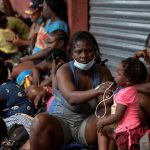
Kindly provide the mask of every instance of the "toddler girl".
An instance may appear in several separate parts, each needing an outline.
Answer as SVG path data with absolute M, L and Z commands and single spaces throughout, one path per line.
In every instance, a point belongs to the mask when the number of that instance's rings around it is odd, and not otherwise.
M 139 148 L 139 140 L 142 135 L 144 135 L 145 131 L 144 127 L 142 127 L 138 118 L 139 106 L 138 107 L 139 102 L 137 94 L 136 84 L 139 84 L 145 81 L 147 75 L 147 71 L 145 65 L 139 60 L 135 58 L 128 58 L 124 60 L 118 65 L 115 77 L 115 81 L 119 87 L 121 85 L 121 89 L 114 95 L 114 103 L 116 107 L 115 113 L 107 117 L 100 119 L 97 124 L 98 130 L 98 135 L 99 149 L 102 150 L 114 149 L 112 146 L 114 139 L 119 149 L 124 150 L 129 150 L 127 149 L 134 150 L 138 150 Z M 112 124 L 114 124 L 112 123 L 116 123 L 117 126 L 114 132 L 110 126 L 106 126 Z M 113 137 L 112 135 L 113 132 Z

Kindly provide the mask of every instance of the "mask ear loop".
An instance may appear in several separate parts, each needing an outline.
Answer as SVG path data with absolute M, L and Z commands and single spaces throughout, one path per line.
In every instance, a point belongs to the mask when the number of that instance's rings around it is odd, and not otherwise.
M 103 100 L 99 102 L 97 106 L 96 107 L 95 112 L 95 116 L 98 118 L 102 118 L 106 115 L 107 111 L 107 107 L 105 101 L 106 101 L 112 98 L 114 94 L 113 93 L 110 97 L 106 98 L 105 99 L 106 93 L 111 87 L 114 83 L 112 83 L 104 92 L 103 96 Z M 105 111 L 103 115 L 101 116 L 97 114 L 98 108 L 99 106 L 103 101 L 104 105 Z M 102 84 L 95 88 L 96 89 L 97 89 L 103 85 L 104 84 L 106 83 L 102 83 Z

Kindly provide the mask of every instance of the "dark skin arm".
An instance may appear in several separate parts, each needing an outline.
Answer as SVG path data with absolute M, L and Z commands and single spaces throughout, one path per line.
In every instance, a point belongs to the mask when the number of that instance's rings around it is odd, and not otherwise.
M 140 92 L 148 96 L 150 96 L 150 67 L 147 67 L 147 74 L 148 72 L 147 76 L 147 80 L 144 82 L 146 83 L 138 84 L 137 87 L 138 92 Z
M 31 41 L 30 40 L 26 40 L 20 39 L 18 35 L 16 35 L 13 40 L 12 43 L 17 46 L 27 46 L 31 44 Z
M 148 82 L 146 83 L 140 84 L 136 86 L 137 88 L 138 92 L 144 93 L 145 95 L 150 96 L 150 82 Z
M 33 66 L 32 71 L 33 81 L 32 81 L 34 85 L 39 85 L 40 81 L 40 76 L 41 72 L 43 72 L 47 70 L 48 68 L 47 62 L 44 60 L 38 64 L 34 67 Z
M 104 88 L 100 88 L 96 90 L 95 89 L 91 89 L 84 91 L 77 91 L 75 86 L 74 85 L 73 81 L 73 77 L 72 73 L 68 67 L 69 67 L 68 64 L 66 64 L 64 65 L 58 69 L 57 73 L 56 74 L 57 84 L 59 89 L 62 93 L 65 98 L 71 105 L 75 105 L 87 102 L 93 98 L 94 98 L 100 95 L 101 94 L 103 94 L 105 89 Z M 104 79 L 103 80 L 104 82 Z
M 115 123 L 119 121 L 120 121 L 124 114 L 126 110 L 127 106 L 121 104 L 117 104 L 116 111 L 116 113 L 104 118 L 99 119 L 98 123 L 97 121 L 97 126 L 98 130 L 101 130 L 104 126 Z
M 138 51 L 134 53 L 133 57 L 136 58 L 140 58 L 140 57 L 144 58 L 144 62 L 145 60 L 146 64 L 150 64 L 150 50 L 148 49 L 143 49 L 145 50 Z
M 21 58 L 21 62 L 32 60 L 36 60 L 41 58 L 47 55 L 50 50 L 51 49 L 47 48 L 45 49 L 44 49 L 37 53 L 29 56 L 25 56 Z
M 52 78 L 51 77 L 47 77 L 42 81 L 41 81 L 40 85 L 41 87 L 46 86 L 51 86 L 52 84 Z

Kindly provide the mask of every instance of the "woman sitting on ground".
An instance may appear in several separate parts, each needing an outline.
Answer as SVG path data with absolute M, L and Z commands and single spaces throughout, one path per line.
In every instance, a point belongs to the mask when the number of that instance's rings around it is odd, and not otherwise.
M 98 103 L 97 98 L 98 96 L 103 94 L 105 89 L 111 84 L 105 84 L 104 86 L 96 88 L 99 84 L 108 81 L 112 81 L 112 76 L 107 68 L 95 63 L 95 56 L 97 51 L 99 54 L 99 48 L 97 43 L 94 37 L 88 32 L 79 32 L 74 34 L 70 43 L 70 48 L 72 56 L 74 60 L 61 66 L 56 73 L 56 87 L 54 90 L 54 99 L 51 105 L 49 110 L 49 114 L 44 113 L 36 116 L 33 122 L 31 130 L 31 135 L 30 142 L 32 150 L 48 150 L 52 148 L 57 149 L 61 148 L 65 144 L 69 142 L 74 141 L 81 143 L 85 145 L 97 145 L 97 137 L 96 122 L 97 118 L 93 114 L 97 104 Z

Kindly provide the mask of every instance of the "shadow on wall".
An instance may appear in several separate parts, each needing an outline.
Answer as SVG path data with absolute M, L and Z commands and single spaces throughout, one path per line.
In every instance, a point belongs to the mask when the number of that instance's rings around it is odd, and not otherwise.
M 27 9 L 29 5 L 30 0 L 10 0 L 13 10 L 14 10 L 20 15 L 25 18 L 29 17 L 24 13 L 25 9 Z

